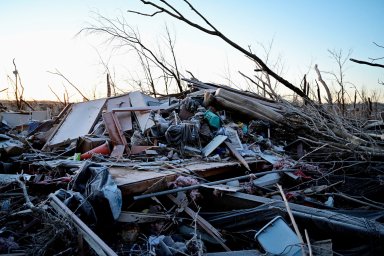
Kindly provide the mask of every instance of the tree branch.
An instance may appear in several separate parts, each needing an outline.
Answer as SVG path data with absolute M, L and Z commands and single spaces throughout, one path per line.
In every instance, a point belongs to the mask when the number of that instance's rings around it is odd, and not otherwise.
M 358 60 L 351 58 L 350 57 L 350 61 L 360 64 L 372 66 L 383 68 L 384 68 L 384 65 L 382 64 L 368 62 L 366 61 Z
M 280 76 L 273 71 L 256 55 L 245 49 L 231 40 L 214 27 L 213 25 L 186 0 L 183 1 L 209 26 L 212 30 L 206 28 L 193 22 L 186 18 L 166 1 L 165 0 L 161 0 L 161 2 L 168 6 L 172 11 L 158 5 L 150 1 L 140 0 L 143 4 L 152 6 L 161 11 L 199 30 L 208 34 L 216 36 L 220 38 L 228 44 L 253 60 L 258 63 L 262 67 L 260 68 L 279 82 L 303 98 L 304 100 L 311 101 L 304 92 L 303 92 L 297 87 Z
M 372 43 L 375 44 L 377 47 L 384 48 L 384 46 L 380 45 L 375 42 Z
M 83 98 L 84 100 L 89 101 L 89 100 L 79 89 L 64 76 L 60 71 L 56 69 L 56 71 L 55 72 L 47 71 L 48 73 L 60 76 L 61 77 L 67 81 L 74 89 L 76 89 Z
M 66 105 L 61 101 L 59 97 L 49 85 L 48 86 L 51 91 L 55 96 L 56 98 L 60 103 L 61 104 L 64 106 Z M 65 99 L 64 100 L 65 102 Z
M 327 100 L 330 105 L 334 104 L 333 103 L 332 96 L 328 87 L 324 80 L 323 80 L 320 72 L 318 68 L 317 64 L 315 64 L 314 68 L 318 76 L 318 79 L 321 84 L 322 84 L 326 91 L 328 99 Z
M 174 78 L 181 93 L 182 92 L 181 81 L 173 45 L 168 29 L 167 31 L 168 37 L 168 41 L 173 60 L 173 65 L 166 62 L 164 58 L 160 57 L 141 40 L 140 34 L 133 29 L 125 20 L 124 18 L 112 20 L 105 17 L 99 14 L 98 15 L 96 20 L 98 24 L 82 29 L 79 33 L 86 31 L 90 33 L 104 34 L 109 36 L 108 42 L 116 41 L 120 42 L 122 46 L 128 46 L 137 52 L 141 64 L 145 75 L 154 95 L 156 95 L 154 85 L 154 81 L 152 78 L 149 62 L 154 64 L 168 76 Z M 128 12 L 139 13 L 134 11 L 130 11 Z
M 154 16 L 158 14 L 164 12 L 162 11 L 158 11 L 151 14 L 148 14 L 140 12 L 129 10 L 126 12 L 137 14 L 143 16 L 153 17 Z

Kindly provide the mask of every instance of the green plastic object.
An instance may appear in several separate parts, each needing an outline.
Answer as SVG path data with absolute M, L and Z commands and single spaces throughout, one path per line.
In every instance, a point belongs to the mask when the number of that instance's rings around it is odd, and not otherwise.
M 211 127 L 218 129 L 220 128 L 220 119 L 217 115 L 212 112 L 208 110 L 208 111 L 205 112 L 204 116 L 205 118 L 208 122 Z
M 73 160 L 77 161 L 81 161 L 80 160 L 81 153 L 75 153 L 73 157 Z

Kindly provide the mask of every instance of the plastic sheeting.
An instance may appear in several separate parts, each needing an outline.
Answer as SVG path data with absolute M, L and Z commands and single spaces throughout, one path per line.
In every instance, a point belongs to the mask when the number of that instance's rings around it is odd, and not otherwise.
M 73 190 L 81 193 L 92 205 L 95 209 L 96 215 L 103 214 L 109 215 L 105 210 L 103 206 L 106 202 L 109 204 L 110 212 L 115 220 L 119 217 L 121 211 L 122 203 L 122 195 L 111 175 L 109 173 L 107 167 L 94 165 L 93 166 L 89 163 L 85 163 L 85 164 L 79 173 L 76 177 L 74 181 Z
M 165 134 L 166 139 L 169 144 L 178 145 L 183 145 L 181 146 L 191 143 L 197 143 L 199 139 L 199 129 L 195 124 L 181 123 L 183 124 L 173 125 L 169 126 Z
M 93 208 L 91 204 L 86 200 L 83 195 L 78 192 L 68 190 L 61 189 L 55 192 L 55 196 L 58 198 L 70 209 L 81 219 L 88 224 L 94 224 L 97 222 L 97 218 Z

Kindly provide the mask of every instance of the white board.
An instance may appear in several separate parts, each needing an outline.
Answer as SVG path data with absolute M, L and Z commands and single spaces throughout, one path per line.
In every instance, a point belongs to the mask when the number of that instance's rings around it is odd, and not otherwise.
M 96 100 L 74 104 L 71 108 L 70 112 L 65 118 L 65 119 L 58 128 L 56 132 L 53 136 L 47 143 L 48 146 L 52 146 L 68 141 L 74 140 L 81 136 L 83 136 L 90 133 L 98 118 L 105 103 L 106 99 L 100 99 Z
M 210 154 L 219 146 L 227 139 L 227 136 L 223 135 L 217 135 L 212 141 L 205 146 L 202 150 L 203 155 L 206 157 Z

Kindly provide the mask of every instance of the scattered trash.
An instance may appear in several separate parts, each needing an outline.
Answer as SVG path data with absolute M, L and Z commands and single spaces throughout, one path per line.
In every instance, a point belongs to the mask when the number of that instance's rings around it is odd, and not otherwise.
M 334 119 L 323 111 L 321 106 L 297 105 L 282 100 L 276 101 L 254 94 L 219 85 L 185 79 L 190 90 L 175 97 L 154 98 L 138 91 L 114 97 L 69 105 L 57 116 L 50 120 L 28 121 L 15 124 L 15 115 L 3 114 L 4 120 L 0 124 L 0 213 L 0 253 L 42 255 L 216 255 L 302 255 L 311 251 L 314 255 L 346 254 L 351 255 L 381 255 L 384 250 L 384 183 L 382 158 L 384 153 L 380 120 L 358 121 L 343 120 L 332 126 Z M 295 233 L 289 225 L 291 217 L 295 219 Z

